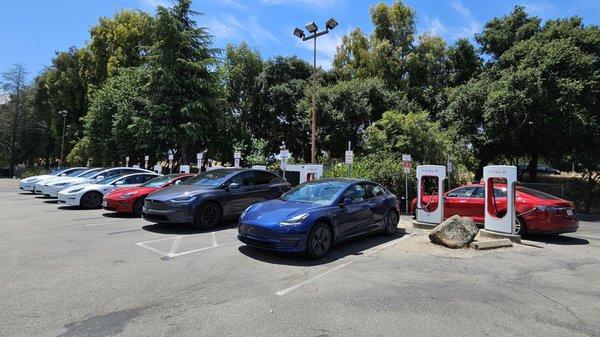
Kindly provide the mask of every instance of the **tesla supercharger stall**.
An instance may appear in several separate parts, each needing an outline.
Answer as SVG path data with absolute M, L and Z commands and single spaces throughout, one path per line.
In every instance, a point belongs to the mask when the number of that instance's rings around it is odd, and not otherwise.
M 416 217 L 417 222 L 422 223 L 439 225 L 444 219 L 444 204 L 443 199 L 444 181 L 446 178 L 446 167 L 439 165 L 420 165 L 416 167 L 417 187 L 417 194 Z M 430 182 L 428 188 L 437 187 L 437 191 L 429 190 L 425 191 L 425 181 Z M 434 198 L 437 198 L 437 206 L 433 209 L 429 205 Z M 429 196 L 426 200 L 423 200 L 424 191 Z
M 483 172 L 485 196 L 484 209 L 484 229 L 500 233 L 511 234 L 515 233 L 515 220 L 516 216 L 515 199 L 515 186 L 517 179 L 517 167 L 513 166 L 507 166 L 500 165 L 496 166 L 485 166 Z M 498 209 L 498 199 L 505 197 L 500 195 L 496 195 L 494 191 L 494 183 L 498 184 L 500 180 L 506 184 L 506 213 L 502 210 Z

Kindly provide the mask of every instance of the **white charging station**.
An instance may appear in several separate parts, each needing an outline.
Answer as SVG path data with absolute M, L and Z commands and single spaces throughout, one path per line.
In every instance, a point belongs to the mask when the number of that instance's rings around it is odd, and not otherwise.
M 321 178 L 323 174 L 323 165 L 317 164 L 288 164 L 285 169 L 286 174 L 285 178 L 293 185 L 301 184 L 307 181 L 316 180 Z M 297 181 L 292 176 L 289 172 L 297 172 Z
M 446 167 L 439 165 L 418 165 L 416 169 L 417 185 L 417 203 L 415 213 L 417 222 L 421 223 L 439 225 L 444 219 L 444 204 L 443 200 L 444 182 L 446 178 Z M 429 177 L 436 178 L 437 182 L 437 206 L 434 210 L 424 209 L 423 205 L 424 205 L 422 198 L 423 194 L 423 179 Z M 427 200 L 426 204 L 431 200 Z
M 191 171 L 191 166 L 189 165 L 180 165 L 179 173 L 190 173 Z
M 508 234 L 515 234 L 515 220 L 516 216 L 515 201 L 515 186 L 517 179 L 517 167 L 511 166 L 498 165 L 496 166 L 488 166 L 484 167 L 483 174 L 485 195 L 484 212 L 484 227 L 486 230 Z M 494 195 L 494 180 L 499 180 L 501 179 L 506 180 L 506 214 L 500 217 L 497 213 L 497 196 Z
M 159 174 L 162 174 L 162 166 L 158 164 L 156 164 L 155 166 L 154 164 L 153 171 Z

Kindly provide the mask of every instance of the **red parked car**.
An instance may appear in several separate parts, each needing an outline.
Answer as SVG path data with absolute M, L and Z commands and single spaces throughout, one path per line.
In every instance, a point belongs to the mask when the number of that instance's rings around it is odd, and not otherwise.
M 117 189 L 110 192 L 104 196 L 102 207 L 105 209 L 111 211 L 115 211 L 119 213 L 132 213 L 136 216 L 141 216 L 145 198 L 151 193 L 159 189 L 169 186 L 178 184 L 196 175 L 194 174 L 182 174 L 180 173 L 161 176 L 148 181 L 142 185 L 134 187 Z
M 521 186 L 516 186 L 516 228 L 517 234 L 524 235 L 528 233 L 535 234 L 557 234 L 577 231 L 579 224 L 574 208 L 573 203 L 540 191 Z M 444 204 L 444 218 L 456 215 L 470 217 L 481 226 L 484 222 L 484 197 L 485 191 L 483 183 L 461 186 L 443 194 Z M 506 213 L 507 191 L 506 185 L 494 184 L 495 203 L 490 211 L 501 217 Z M 437 194 L 423 195 L 422 200 L 423 208 L 432 210 L 436 210 L 438 201 Z M 410 211 L 413 215 L 416 209 L 417 199 L 411 201 Z

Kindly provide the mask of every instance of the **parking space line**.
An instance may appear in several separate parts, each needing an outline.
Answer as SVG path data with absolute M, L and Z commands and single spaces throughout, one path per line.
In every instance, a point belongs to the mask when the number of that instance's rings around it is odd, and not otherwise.
M 307 280 L 306 280 L 288 288 L 278 291 L 275 294 L 279 296 L 282 296 L 290 292 L 303 286 L 304 285 L 314 281 L 320 278 L 337 270 L 347 266 L 354 262 L 353 261 L 349 261 L 342 264 L 332 268 Z
M 282 296 L 292 291 L 301 287 L 306 284 L 310 283 L 326 275 L 351 264 L 356 261 L 349 261 L 344 263 L 330 269 L 307 280 L 301 282 L 288 288 L 281 290 L 277 291 L 275 294 L 279 296 Z M 378 246 L 365 251 L 363 251 L 363 256 L 370 256 L 381 252 L 386 249 L 395 245 L 400 242 L 408 239 L 412 237 L 417 235 L 410 234 L 406 234 L 397 239 Z
M 181 252 L 177 252 L 182 240 L 183 236 L 179 236 L 164 238 L 153 240 L 136 243 L 134 244 L 137 246 L 154 252 L 169 258 L 173 258 L 185 255 L 192 253 L 203 251 L 228 245 L 235 243 L 237 241 L 232 241 L 220 244 L 217 243 L 216 238 L 213 232 L 212 246 L 204 247 L 187 251 Z M 165 241 L 168 240 L 174 240 L 168 252 L 162 250 L 148 245 L 150 243 Z

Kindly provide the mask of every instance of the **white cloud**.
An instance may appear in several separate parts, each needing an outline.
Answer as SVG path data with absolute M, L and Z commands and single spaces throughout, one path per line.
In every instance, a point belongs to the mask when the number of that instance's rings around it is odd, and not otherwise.
M 525 3 L 524 6 L 526 8 L 527 12 L 534 15 L 543 16 L 550 16 L 556 12 L 556 7 L 553 5 L 549 3 L 543 2 L 536 2 L 534 3 Z
M 255 15 L 245 20 L 239 20 L 235 15 L 227 13 L 222 13 L 217 17 L 212 17 L 208 18 L 204 25 L 209 28 L 211 34 L 217 39 L 236 40 L 244 40 L 249 38 L 258 43 L 272 42 L 279 43 L 279 41 L 271 32 L 260 25 Z
M 453 34 L 454 39 L 465 37 L 470 38 L 481 30 L 482 26 L 474 17 L 470 10 L 462 4 L 460 0 L 455 0 L 452 2 L 452 6 L 459 14 L 465 21 L 465 25 L 460 26 Z
M 264 5 L 289 5 L 298 4 L 309 7 L 328 8 L 338 7 L 343 0 L 261 0 L 260 2 Z
M 448 30 L 445 26 L 438 18 L 430 19 L 427 17 L 425 17 L 425 33 L 427 33 L 433 35 L 441 35 L 439 36 L 445 35 L 448 31 Z
M 154 9 L 156 9 L 157 6 L 170 7 L 174 4 L 172 0 L 139 0 L 142 5 L 149 8 Z

